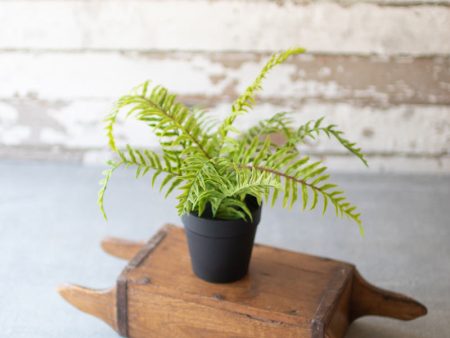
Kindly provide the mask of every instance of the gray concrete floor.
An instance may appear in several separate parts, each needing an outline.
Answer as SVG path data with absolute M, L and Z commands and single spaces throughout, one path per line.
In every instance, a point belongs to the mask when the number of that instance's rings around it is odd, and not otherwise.
M 71 307 L 58 296 L 55 290 L 59 283 L 71 282 L 96 288 L 111 287 L 125 263 L 103 254 L 98 245 L 103 236 L 111 235 L 143 240 L 150 236 L 165 222 L 180 223 L 174 208 L 175 199 L 163 200 L 157 192 L 151 190 L 148 178 L 136 181 L 130 172 L 120 171 L 113 177 L 106 201 L 110 221 L 107 225 L 102 219 L 96 205 L 97 184 L 102 168 L 63 164 L 2 161 L 0 168 L 0 337 L 58 337 L 118 337 L 106 324 Z M 367 279 L 379 286 L 410 295 L 424 303 L 430 309 L 427 316 L 411 322 L 371 317 L 360 319 L 351 326 L 347 337 L 450 337 L 450 176 L 442 177 L 379 175 L 375 176 L 353 175 L 336 175 L 336 179 L 346 190 L 349 196 L 361 209 L 366 230 L 366 238 L 361 238 L 354 224 L 314 212 L 304 213 L 298 210 L 286 211 L 279 207 L 265 208 L 257 237 L 257 242 L 353 262 Z

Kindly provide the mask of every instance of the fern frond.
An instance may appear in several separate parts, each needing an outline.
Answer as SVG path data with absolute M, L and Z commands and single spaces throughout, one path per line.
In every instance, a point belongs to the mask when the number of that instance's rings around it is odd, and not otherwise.
M 118 151 L 120 159 L 120 164 L 126 167 L 135 167 L 136 171 L 136 178 L 139 178 L 145 175 L 150 171 L 152 171 L 152 185 L 153 187 L 156 179 L 161 174 L 165 176 L 160 187 L 160 192 L 172 179 L 178 186 L 182 181 L 182 169 L 180 163 L 175 163 L 165 154 L 160 155 L 155 152 L 148 150 L 141 150 L 133 148 L 127 144 L 127 151 Z M 171 187 L 170 191 L 171 191 L 176 187 Z
M 116 140 L 115 142 L 114 132 L 114 128 L 117 121 L 117 118 L 120 112 L 120 110 L 116 103 L 113 108 L 111 113 L 106 117 L 104 121 L 106 124 L 104 129 L 105 129 L 108 142 L 108 145 L 113 152 L 117 151 Z
M 98 193 L 97 203 L 99 206 L 101 212 L 105 220 L 107 220 L 107 216 L 104 207 L 104 198 L 107 188 L 108 184 L 113 173 L 120 165 L 120 163 L 116 163 L 113 161 L 108 161 L 107 164 L 110 167 L 102 172 L 103 176 L 99 183 L 100 185 L 100 189 Z
M 195 211 L 201 216 L 209 203 L 213 217 L 218 217 L 217 214 L 227 219 L 240 215 L 238 218 L 251 218 L 251 214 L 244 202 L 245 196 L 253 196 L 261 203 L 261 197 L 267 193 L 270 188 L 278 187 L 277 181 L 273 179 L 271 175 L 255 171 L 244 170 L 235 165 L 232 161 L 224 158 L 216 158 L 209 160 L 200 160 L 197 158 L 190 158 L 183 177 L 186 179 L 187 184 L 182 187 L 183 193 L 178 197 L 179 201 L 178 208 L 180 214 Z
M 273 54 L 254 81 L 244 92 L 233 104 L 229 115 L 222 123 L 218 129 L 217 135 L 219 138 L 216 143 L 220 154 L 220 150 L 226 140 L 228 132 L 232 130 L 233 123 L 238 116 L 244 114 L 253 107 L 255 100 L 255 96 L 258 91 L 262 89 L 262 85 L 263 81 L 271 69 L 285 62 L 290 56 L 298 54 L 304 53 L 306 49 L 300 48 L 294 48 Z
M 320 196 L 323 201 L 323 208 L 325 213 L 329 202 L 334 206 L 337 216 L 350 218 L 358 224 L 362 233 L 360 214 L 356 212 L 356 207 L 349 203 L 337 186 L 328 182 L 330 176 L 326 172 L 326 168 L 321 161 L 313 161 L 307 156 L 303 156 L 297 151 L 293 152 L 290 146 L 284 146 L 268 152 L 264 151 L 267 155 L 264 160 L 254 162 L 250 159 L 246 158 L 246 160 L 238 164 L 239 168 L 255 171 L 272 175 L 272 179 L 276 177 L 277 181 L 271 181 L 278 183 L 278 188 L 274 188 L 272 196 L 272 204 L 275 203 L 280 193 L 282 193 L 282 203 L 283 207 L 292 207 L 301 195 L 301 205 L 303 210 L 308 208 L 313 209 L 317 206 Z M 244 150 L 239 151 L 245 155 L 247 149 L 252 149 L 252 145 L 243 145 Z M 253 159 L 258 158 L 258 153 Z
M 125 151 L 117 150 L 119 158 L 117 161 L 109 161 L 108 164 L 110 168 L 104 171 L 102 180 L 100 182 L 101 187 L 98 193 L 98 204 L 105 220 L 107 219 L 106 213 L 104 207 L 104 198 L 107 187 L 112 174 L 118 167 L 135 167 L 136 171 L 136 178 L 139 178 L 145 175 L 150 171 L 152 171 L 152 185 L 153 187 L 158 176 L 163 175 L 165 176 L 160 186 L 160 192 L 167 185 L 171 183 L 165 194 L 165 198 L 184 181 L 181 176 L 181 168 L 179 164 L 173 162 L 165 155 L 160 155 L 152 151 L 135 149 L 128 145 L 127 146 Z
M 157 86 L 149 90 L 149 83 L 145 82 L 144 84 L 137 88 L 129 95 L 125 95 L 118 100 L 115 108 L 107 119 L 107 124 L 106 128 L 109 141 L 112 149 L 116 151 L 113 129 L 116 122 L 118 114 L 125 109 L 128 109 L 126 117 L 132 115 L 139 120 L 144 122 L 152 128 L 157 136 L 164 152 L 168 152 L 174 154 L 186 154 L 197 153 L 208 158 L 210 157 L 206 149 L 209 138 L 202 127 L 206 125 L 206 121 L 200 122 L 198 121 L 200 113 L 195 113 L 181 103 L 176 101 L 176 96 L 169 93 L 167 89 L 161 86 Z
M 286 139 L 290 138 L 293 131 L 292 128 L 292 119 L 287 112 L 281 112 L 274 115 L 270 118 L 260 121 L 257 124 L 241 134 L 240 139 L 248 144 L 254 137 L 262 137 L 270 135 L 276 133 L 281 133 Z
M 215 116 L 210 114 L 205 110 L 198 108 L 194 107 L 193 109 L 192 107 L 192 113 L 194 114 L 196 121 L 197 119 L 198 124 L 205 134 L 209 135 L 213 134 L 217 127 L 220 123 L 219 119 Z
M 284 131 L 277 126 L 272 126 L 265 123 L 267 122 L 271 123 L 273 121 L 262 121 L 261 125 L 257 125 L 255 129 L 250 129 L 241 139 L 229 147 L 228 156 L 232 158 L 235 163 L 246 163 L 251 162 L 255 164 L 267 160 L 270 156 L 273 163 L 277 162 L 282 154 L 291 158 L 296 157 L 298 154 L 295 148 L 290 146 L 282 145 L 272 142 L 272 133 L 276 133 L 281 131 L 286 139 L 290 139 L 291 132 L 289 127 L 287 124 L 283 124 Z M 284 150 L 277 152 L 277 156 L 272 156 L 272 151 L 280 150 Z M 283 165 L 283 162 L 279 162 L 279 165 Z M 264 139 L 261 138 L 265 135 Z
M 368 163 L 364 156 L 364 155 L 361 148 L 357 147 L 356 143 L 348 141 L 348 140 L 343 137 L 343 132 L 338 130 L 337 130 L 335 125 L 331 125 L 327 127 L 322 130 L 327 134 L 328 137 L 332 136 L 348 150 L 356 156 L 363 162 L 366 167 L 368 167 Z
M 179 202 L 176 207 L 180 215 L 194 211 L 195 195 L 198 195 L 206 186 L 204 179 L 204 172 L 210 170 L 213 165 L 211 159 L 207 160 L 201 157 L 192 156 L 185 159 L 184 158 L 185 168 L 182 178 L 187 182 L 181 187 L 182 192 L 177 198 Z M 200 205 L 200 215 L 204 209 L 205 205 Z
M 309 204 L 311 209 L 315 208 L 317 204 L 317 200 L 319 195 L 323 198 L 323 213 L 327 210 L 328 200 L 332 203 L 335 208 L 336 215 L 340 217 L 347 217 L 358 224 L 361 234 L 363 235 L 363 230 L 362 223 L 360 219 L 360 214 L 356 212 L 356 207 L 349 203 L 341 190 L 338 190 L 337 186 L 328 184 L 318 184 L 311 181 L 312 178 L 323 180 L 328 180 L 327 175 L 319 176 L 326 168 L 322 167 L 306 175 L 304 169 L 298 170 L 292 175 L 287 175 L 284 171 L 275 170 L 269 167 L 247 165 L 246 167 L 249 169 L 273 174 L 285 182 L 283 193 L 283 206 L 293 205 L 297 199 L 297 191 L 301 188 L 302 198 L 302 209 L 305 210 Z M 310 203 L 310 193 L 313 193 L 313 201 Z M 272 203 L 276 201 L 278 195 L 274 195 Z
M 351 142 L 344 137 L 344 133 L 342 131 L 338 130 L 336 125 L 332 124 L 326 126 L 322 126 L 322 124 L 324 117 L 322 117 L 316 120 L 311 120 L 306 123 L 298 128 L 291 136 L 288 140 L 288 144 L 291 146 L 294 146 L 300 143 L 303 143 L 306 138 L 316 139 L 322 133 L 326 134 L 328 138 L 335 138 L 339 143 L 356 156 L 368 167 L 368 163 L 363 154 L 361 148 L 357 147 L 355 143 Z
M 258 204 L 271 199 L 272 205 L 280 198 L 284 207 L 299 205 L 303 210 L 316 208 L 321 203 L 324 214 L 329 207 L 333 207 L 337 216 L 349 218 L 358 224 L 362 233 L 360 215 L 335 184 L 330 183 L 326 166 L 303 155 L 297 147 L 308 138 L 314 139 L 323 134 L 335 140 L 367 164 L 361 149 L 344 137 L 343 133 L 333 124 L 324 127 L 322 118 L 308 122 L 295 130 L 290 116 L 286 113 L 278 113 L 243 132 L 233 125 L 237 117 L 253 108 L 256 94 L 262 87 L 263 80 L 271 69 L 280 64 L 292 55 L 303 53 L 304 49 L 296 48 L 275 54 L 271 57 L 255 80 L 233 104 L 229 115 L 220 124 L 203 110 L 188 107 L 177 101 L 175 96 L 162 86 L 152 87 L 146 82 L 118 100 L 112 112 L 106 119 L 106 130 L 109 146 L 118 156 L 118 160 L 109 162 L 109 169 L 105 171 L 98 197 L 99 206 L 105 218 L 104 197 L 112 173 L 119 167 L 134 167 L 137 179 L 151 172 L 152 186 L 160 178 L 160 190 L 165 189 L 165 197 L 179 189 L 177 208 L 179 214 L 194 213 L 208 217 L 224 219 L 241 219 L 250 220 L 252 216 L 247 198 L 254 197 Z M 117 147 L 113 129 L 121 112 L 147 124 L 157 136 L 162 149 L 162 155 L 149 150 L 135 149 L 128 144 L 124 150 Z M 283 141 L 275 140 L 274 135 L 283 135 Z

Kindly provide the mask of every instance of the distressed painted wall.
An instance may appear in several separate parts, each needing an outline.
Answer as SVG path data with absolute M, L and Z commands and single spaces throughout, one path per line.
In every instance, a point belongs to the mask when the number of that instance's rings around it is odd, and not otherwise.
M 240 125 L 245 127 L 262 117 L 281 110 L 293 111 L 298 122 L 325 115 L 328 121 L 336 123 L 368 153 L 372 171 L 397 171 L 450 172 L 450 1 L 321 1 L 181 0 L 151 1 L 26 0 L 14 1 L 2 0 L 0 4 L 0 157 L 74 160 L 97 163 L 105 159 L 105 141 L 101 121 L 116 97 L 146 79 L 152 79 L 179 93 L 184 102 L 209 108 L 214 113 L 224 117 L 231 102 L 253 78 L 271 51 L 295 45 L 308 47 L 310 54 L 295 58 L 269 75 L 255 113 L 241 118 Z M 333 143 L 325 141 L 311 145 L 310 152 L 330 161 L 330 166 L 340 170 L 358 170 L 358 164 Z M 156 147 L 156 142 L 142 126 L 128 121 L 117 132 L 123 142 Z

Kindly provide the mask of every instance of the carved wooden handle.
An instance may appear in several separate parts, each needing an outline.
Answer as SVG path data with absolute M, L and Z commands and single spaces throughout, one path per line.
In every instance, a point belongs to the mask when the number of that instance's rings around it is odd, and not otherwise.
M 119 238 L 113 237 L 108 237 L 101 241 L 101 246 L 104 251 L 109 254 L 113 256 L 127 260 L 132 259 L 142 247 L 146 243 L 142 241 L 131 241 Z
M 362 278 L 358 271 L 355 269 L 354 275 L 350 309 L 350 320 L 354 320 L 362 316 L 369 315 L 374 315 L 394 318 L 404 320 L 411 320 L 424 315 L 428 312 L 425 306 L 411 298 L 401 294 L 381 289 L 372 285 Z
M 103 290 L 96 290 L 76 285 L 66 284 L 58 287 L 58 292 L 64 299 L 75 307 L 82 311 L 97 317 L 110 325 L 113 329 L 117 331 L 116 300 L 116 288 L 114 288 Z

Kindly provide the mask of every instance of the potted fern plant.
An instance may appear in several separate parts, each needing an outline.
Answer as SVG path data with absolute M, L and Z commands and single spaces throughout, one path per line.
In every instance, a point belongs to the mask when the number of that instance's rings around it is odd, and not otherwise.
M 241 115 L 248 113 L 255 103 L 255 96 L 268 72 L 291 56 L 305 52 L 301 47 L 273 54 L 255 80 L 232 105 L 230 113 L 220 124 L 214 123 L 206 112 L 189 108 L 176 100 L 176 96 L 161 86 L 152 87 L 146 82 L 118 100 L 112 112 L 106 119 L 106 128 L 110 147 L 117 158 L 108 162 L 109 169 L 105 170 L 98 197 L 100 209 L 106 219 L 103 202 L 108 183 L 113 172 L 120 167 L 135 167 L 137 178 L 152 172 L 152 184 L 161 175 L 160 190 L 165 189 L 165 197 L 178 190 L 177 209 L 185 226 L 194 274 L 203 279 L 212 282 L 230 282 L 242 278 L 247 272 L 250 260 L 256 229 L 260 219 L 262 202 L 273 205 L 278 198 L 282 196 L 282 206 L 292 208 L 298 200 L 302 209 L 315 209 L 320 203 L 324 213 L 329 206 L 333 206 L 337 215 L 352 220 L 362 229 L 360 215 L 335 184 L 329 182 L 329 177 L 323 164 L 308 157 L 298 148 L 309 138 L 316 138 L 322 135 L 333 138 L 367 165 L 360 148 L 345 138 L 335 125 L 325 125 L 322 118 L 295 127 L 288 113 L 278 113 L 245 131 L 238 130 L 233 122 Z M 113 131 L 120 112 L 125 112 L 148 125 L 158 138 L 161 146 L 160 152 L 135 148 L 129 145 L 121 149 L 116 144 Z M 274 134 L 283 135 L 284 142 L 274 142 Z

